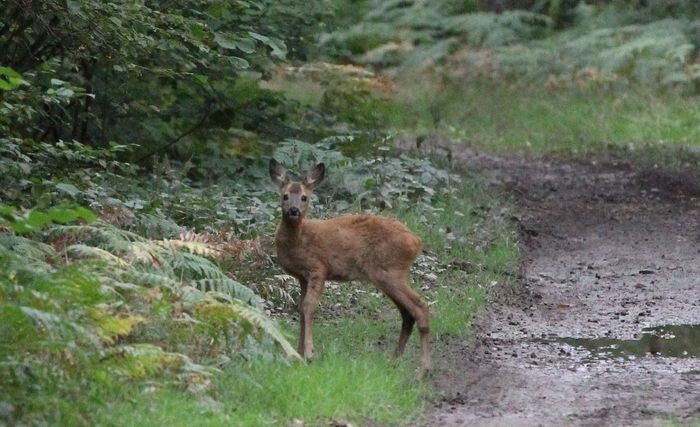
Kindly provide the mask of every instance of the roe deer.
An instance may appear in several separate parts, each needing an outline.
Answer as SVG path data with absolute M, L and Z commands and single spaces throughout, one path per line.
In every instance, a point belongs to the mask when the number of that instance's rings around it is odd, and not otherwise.
M 285 271 L 299 281 L 301 288 L 301 298 L 299 306 L 300 326 L 299 353 L 306 358 L 313 357 L 312 321 L 326 280 L 348 281 L 352 280 L 369 281 L 391 299 L 399 309 L 402 319 L 402 327 L 395 353 L 397 357 L 401 355 L 416 323 L 420 333 L 421 355 L 421 375 L 430 369 L 429 331 L 428 306 L 410 286 L 408 280 L 409 270 L 421 249 L 422 240 L 397 220 L 385 217 L 370 215 L 347 215 L 325 220 L 311 220 L 305 218 L 313 189 L 324 179 L 325 165 L 321 162 L 311 170 L 302 181 L 292 181 L 287 176 L 286 169 L 272 158 L 269 164 L 270 177 L 279 188 L 282 201 L 282 219 L 276 233 L 276 243 L 278 262 Z

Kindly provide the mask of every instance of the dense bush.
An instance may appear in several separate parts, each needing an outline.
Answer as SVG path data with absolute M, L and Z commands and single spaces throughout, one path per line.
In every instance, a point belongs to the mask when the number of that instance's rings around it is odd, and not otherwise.
M 291 133 L 284 124 L 288 108 L 282 98 L 259 87 L 258 82 L 280 59 L 305 57 L 323 12 L 320 2 L 305 2 L 302 6 L 293 2 L 262 1 L 192 0 L 134 2 L 128 1 L 106 2 L 90 0 L 58 1 L 9 1 L 0 12 L 0 72 L 1 90 L 16 89 L 10 92 L 1 92 L 0 135 L 4 143 L 10 137 L 43 142 L 78 140 L 85 145 L 105 147 L 111 142 L 137 144 L 136 158 L 155 152 L 172 151 L 174 145 L 236 139 L 243 129 L 264 134 Z M 198 148 L 190 146 L 189 153 Z

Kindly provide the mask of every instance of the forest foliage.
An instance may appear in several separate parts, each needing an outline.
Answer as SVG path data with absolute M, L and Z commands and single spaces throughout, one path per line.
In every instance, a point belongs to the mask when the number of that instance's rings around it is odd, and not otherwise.
M 199 396 L 212 392 L 214 376 L 242 361 L 274 359 L 280 366 L 299 358 L 273 315 L 292 313 L 295 292 L 273 262 L 271 238 L 277 218 L 278 199 L 267 182 L 266 161 L 271 155 L 298 173 L 319 160 L 329 167 L 328 183 L 319 190 L 315 216 L 361 211 L 398 213 L 440 245 L 417 269 L 425 277 L 434 277 L 435 264 L 467 267 L 440 270 L 463 281 L 466 270 L 480 269 L 482 282 L 513 261 L 510 237 L 489 235 L 502 226 L 504 211 L 493 206 L 466 206 L 462 178 L 435 161 L 399 153 L 387 126 L 389 116 L 405 111 L 390 97 L 392 77 L 430 67 L 458 79 L 561 86 L 584 84 L 639 84 L 695 92 L 700 74 L 696 61 L 700 40 L 699 11 L 694 1 L 631 0 L 576 2 L 566 0 L 486 1 L 219 0 L 8 0 L 0 13 L 0 423 L 93 425 L 95 413 L 73 409 L 78 402 L 105 406 L 96 390 L 169 387 Z M 446 331 L 465 310 L 454 310 L 435 322 Z M 459 237 L 452 232 L 461 226 L 471 228 Z M 427 286 L 435 300 L 448 298 Z
M 551 87 L 599 86 L 616 88 L 637 85 L 696 93 L 700 77 L 697 56 L 700 45 L 699 8 L 697 2 L 686 0 L 650 0 L 576 1 L 560 0 L 524 1 L 460 2 L 447 0 L 432 2 L 407 2 L 397 1 L 362 1 L 361 17 L 345 29 L 324 34 L 320 42 L 333 57 L 374 67 L 394 76 L 429 69 L 439 68 L 461 80 L 506 82 L 529 85 L 547 84 Z M 499 15 L 484 10 L 483 4 L 501 4 Z

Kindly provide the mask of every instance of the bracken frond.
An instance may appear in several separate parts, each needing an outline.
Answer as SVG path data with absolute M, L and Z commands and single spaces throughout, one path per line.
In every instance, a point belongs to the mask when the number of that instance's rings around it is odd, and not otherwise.
M 85 338 L 96 343 L 99 339 L 87 329 L 80 325 L 61 316 L 54 313 L 27 306 L 18 306 L 21 313 L 31 320 L 34 326 L 38 329 L 45 332 L 54 339 L 60 339 L 64 340 L 76 337 Z
M 104 223 L 98 222 L 98 223 L 87 225 L 61 225 L 53 227 L 48 230 L 48 235 L 54 239 L 70 237 L 82 242 L 85 238 L 90 237 L 96 240 L 94 245 L 111 252 L 122 252 L 127 250 L 132 242 L 147 242 L 148 240 L 137 234 L 126 230 L 120 229 Z
M 140 263 L 152 266 L 158 268 L 163 268 L 167 267 L 168 263 L 164 256 L 162 248 L 156 243 L 149 241 L 145 241 L 143 242 L 134 242 L 128 245 L 127 250 L 128 257 Z
M 259 310 L 238 300 L 232 299 L 228 302 L 224 303 L 209 299 L 211 300 L 200 303 L 205 307 L 208 305 L 215 307 L 224 308 L 229 311 L 233 318 L 248 323 L 269 336 L 280 345 L 284 353 L 290 357 L 301 359 L 301 357 L 281 332 L 274 324 L 269 317 Z
M 220 277 L 222 278 L 193 280 L 191 285 L 203 292 L 218 292 L 252 305 L 259 306 L 260 302 L 260 298 L 250 289 L 242 284 L 234 280 L 227 277 Z
M 131 265 L 121 258 L 103 249 L 97 247 L 80 244 L 75 244 L 68 247 L 66 251 L 74 253 L 81 257 L 92 257 L 97 258 L 111 264 L 121 267 L 125 267 Z
M 286 355 L 294 358 L 301 359 L 301 357 L 281 332 L 264 313 L 261 312 L 250 306 L 238 301 L 233 301 L 230 305 L 234 311 L 238 312 L 245 320 L 261 329 L 270 336 L 279 343 Z
M 219 267 L 209 260 L 200 256 L 185 252 L 177 253 L 173 261 L 173 267 L 177 270 L 193 273 L 196 277 L 203 278 L 226 278 L 226 276 Z
M 21 256 L 25 259 L 31 259 L 37 261 L 43 262 L 46 257 L 54 257 L 57 255 L 52 246 L 41 242 L 12 234 L 6 233 L 0 233 L 0 246 L 16 254 Z
M 176 280 L 165 274 L 148 272 L 133 270 L 126 271 L 122 271 L 120 275 L 135 281 L 144 286 L 162 286 L 171 290 L 175 290 L 182 286 L 182 282 Z
M 123 375 L 134 378 L 142 377 L 160 372 L 164 370 L 173 370 L 199 374 L 208 376 L 218 371 L 216 368 L 208 367 L 194 363 L 189 357 L 183 354 L 170 352 L 165 351 L 156 345 L 143 343 L 139 344 L 124 345 L 107 350 L 102 360 L 109 360 L 117 364 L 113 367 Z
M 196 255 L 209 257 L 210 258 L 216 258 L 220 255 L 220 251 L 211 244 L 205 242 L 193 241 L 177 240 L 166 239 L 158 242 L 158 244 L 163 247 L 175 251 L 185 249 Z

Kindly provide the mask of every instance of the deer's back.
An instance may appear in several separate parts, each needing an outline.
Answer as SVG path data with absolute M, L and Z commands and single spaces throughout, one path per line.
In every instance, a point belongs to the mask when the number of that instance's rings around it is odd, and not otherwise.
M 348 215 L 325 220 L 304 220 L 298 240 L 290 240 L 281 226 L 277 234 L 277 247 L 279 261 L 283 268 L 292 274 L 299 276 L 308 276 L 309 272 L 316 270 L 324 270 L 330 280 L 370 280 L 377 270 L 408 270 L 420 251 L 422 244 L 422 240 L 400 222 L 388 217 L 368 215 Z

